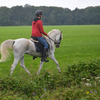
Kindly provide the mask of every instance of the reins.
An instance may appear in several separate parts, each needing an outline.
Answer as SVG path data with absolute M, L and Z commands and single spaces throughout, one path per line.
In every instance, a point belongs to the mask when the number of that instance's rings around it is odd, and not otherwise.
M 55 41 L 48 36 L 49 40 L 50 38 L 55 44 Z
M 53 44 L 59 44 L 61 42 L 57 42 L 52 39 L 53 38 L 47 37 L 50 39 L 55 43 Z M 61 37 L 60 38 L 61 40 Z

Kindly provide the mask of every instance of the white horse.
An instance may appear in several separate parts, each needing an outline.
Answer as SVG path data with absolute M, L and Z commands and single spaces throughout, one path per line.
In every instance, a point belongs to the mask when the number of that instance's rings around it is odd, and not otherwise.
M 41 57 L 42 55 L 42 54 L 36 51 L 36 49 L 35 45 L 30 39 L 20 38 L 21 39 L 12 40 L 8 39 L 10 40 L 4 40 L 6 41 L 2 42 L 0 49 L 1 49 L 1 57 L 0 62 L 5 62 L 8 58 L 10 54 L 8 50 L 8 49 L 12 49 L 14 54 L 14 61 L 12 65 L 11 64 L 11 69 L 10 74 L 11 76 L 15 68 L 19 61 L 20 59 L 20 65 L 28 74 L 32 75 L 26 68 L 24 62 L 24 54 L 26 54 L 36 57 Z M 47 41 L 50 46 L 50 47 L 47 53 L 47 56 L 50 58 L 56 63 L 58 71 L 61 72 L 61 71 L 58 64 L 57 60 L 56 60 L 54 55 L 55 49 L 55 46 L 57 47 L 61 46 L 60 45 L 60 42 L 62 38 L 62 31 L 56 30 L 57 29 L 53 30 L 48 33 L 49 37 L 50 38 L 46 37 L 45 37 Z M 42 68 L 44 62 L 41 61 L 40 64 L 39 69 L 37 73 L 38 76 L 40 72 L 40 71 Z M 55 45 L 54 47 L 54 43 Z

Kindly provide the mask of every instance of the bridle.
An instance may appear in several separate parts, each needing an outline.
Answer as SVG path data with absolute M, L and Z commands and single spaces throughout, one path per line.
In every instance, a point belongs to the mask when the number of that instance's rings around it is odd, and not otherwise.
M 48 38 L 52 40 L 54 43 L 55 44 L 60 44 L 62 38 L 60 34 L 60 39 L 57 41 L 55 41 L 49 37 Z

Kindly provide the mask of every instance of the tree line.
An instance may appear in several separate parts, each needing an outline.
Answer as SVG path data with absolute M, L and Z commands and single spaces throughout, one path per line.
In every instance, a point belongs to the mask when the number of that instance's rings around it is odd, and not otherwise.
M 32 23 L 32 21 L 35 17 L 35 11 L 39 9 L 42 10 L 44 15 L 43 16 L 42 20 L 44 25 L 79 25 L 100 24 L 100 6 L 92 7 L 88 7 L 84 9 L 80 9 L 76 8 L 73 10 L 68 9 L 70 8 L 53 7 L 41 6 L 38 7 L 29 5 L 30 4 L 27 4 L 23 6 L 13 6 L 12 8 L 4 7 L 0 7 L 0 26 L 9 26 L 26 25 L 31 25 Z

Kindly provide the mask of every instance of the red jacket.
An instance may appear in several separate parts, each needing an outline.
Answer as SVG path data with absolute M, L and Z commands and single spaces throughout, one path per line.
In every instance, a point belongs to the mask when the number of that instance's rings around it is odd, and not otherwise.
M 43 28 L 42 21 L 40 20 L 34 21 L 33 19 L 32 26 L 32 34 L 31 35 L 35 37 L 42 37 L 42 33 L 43 34 L 47 36 L 47 33 L 45 33 Z

